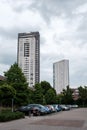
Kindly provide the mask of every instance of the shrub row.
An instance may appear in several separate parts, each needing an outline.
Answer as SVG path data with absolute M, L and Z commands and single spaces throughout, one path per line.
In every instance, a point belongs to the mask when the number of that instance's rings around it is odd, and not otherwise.
M 24 113 L 20 112 L 0 112 L 0 122 L 4 122 L 13 120 L 23 118 L 25 117 Z

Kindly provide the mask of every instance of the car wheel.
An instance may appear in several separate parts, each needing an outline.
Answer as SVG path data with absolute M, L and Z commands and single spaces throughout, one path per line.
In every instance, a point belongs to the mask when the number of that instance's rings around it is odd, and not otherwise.
M 42 115 L 39 113 L 41 112 L 37 110 L 36 114 L 37 112 L 37 116 L 38 116 Z

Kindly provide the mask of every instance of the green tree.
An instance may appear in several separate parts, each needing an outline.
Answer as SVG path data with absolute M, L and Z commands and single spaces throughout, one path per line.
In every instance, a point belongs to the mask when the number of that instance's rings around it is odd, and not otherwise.
M 72 95 L 73 92 L 72 91 L 69 87 L 68 85 L 66 89 L 63 89 L 62 95 L 63 93 L 62 102 L 62 103 L 67 104 L 73 104 L 73 100 Z
M 57 100 L 56 94 L 54 90 L 55 89 L 50 88 L 46 93 L 45 95 L 46 103 L 49 104 L 55 104 L 56 102 L 56 98 Z
M 34 103 L 41 104 L 43 104 L 43 95 L 42 91 L 41 84 L 37 83 L 39 84 L 35 84 L 35 88 L 34 86 L 35 89 L 33 93 L 33 99 Z
M 30 104 L 34 103 L 34 98 L 33 97 L 34 93 L 33 95 L 34 91 L 34 90 L 30 88 L 28 88 L 28 94 L 27 92 L 28 98 L 28 104 Z
M 16 105 L 23 105 L 27 103 L 28 103 L 28 85 L 25 77 L 23 73 L 22 72 L 21 68 L 19 68 L 17 63 L 13 63 L 15 64 L 11 65 L 10 69 L 6 72 L 5 71 L 6 82 L 12 86 L 16 91 L 16 96 L 14 100 Z
M 1 104 L 5 105 L 6 106 L 10 106 L 11 104 L 12 99 L 16 96 L 16 90 L 9 85 L 7 84 L 2 84 L 4 85 L 0 86 L 0 96 Z
M 49 82 L 45 81 L 41 81 L 41 85 L 43 92 L 44 96 L 45 95 L 47 91 L 51 88 L 52 88 Z
M 17 63 L 13 63 L 15 64 L 11 65 L 10 69 L 6 72 L 5 73 L 5 77 L 8 84 L 12 84 L 13 85 L 17 83 L 19 83 L 17 84 L 21 83 L 21 86 L 22 84 L 27 86 L 28 85 L 26 81 L 26 79 L 23 73 L 22 72 L 21 68 L 17 66 L 19 65 Z
M 58 104 L 62 104 L 63 96 L 63 94 L 61 93 L 57 95 L 57 102 Z
M 83 107 L 85 106 L 83 105 L 87 105 L 87 86 L 82 87 L 81 85 L 78 89 L 79 91 L 79 99 L 82 103 Z

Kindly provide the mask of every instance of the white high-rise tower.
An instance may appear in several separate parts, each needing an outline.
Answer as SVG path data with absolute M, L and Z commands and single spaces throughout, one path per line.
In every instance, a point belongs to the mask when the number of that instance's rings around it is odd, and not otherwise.
M 53 64 L 53 86 L 57 93 L 61 93 L 63 89 L 67 89 L 66 88 L 69 84 L 69 60 L 64 60 L 54 63 Z

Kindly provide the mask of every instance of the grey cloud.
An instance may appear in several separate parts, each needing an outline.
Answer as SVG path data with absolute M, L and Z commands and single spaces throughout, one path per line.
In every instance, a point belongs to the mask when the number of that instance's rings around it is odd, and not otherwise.
M 78 63 L 75 62 L 75 63 L 72 62 L 72 60 L 70 61 L 70 84 L 71 84 L 71 87 L 76 86 L 76 87 L 79 87 L 81 85 L 84 86 L 84 85 L 87 85 L 87 73 L 86 70 L 87 70 L 87 67 L 86 64 L 87 64 L 87 57 L 85 56 L 84 58 L 80 58 L 77 62 L 78 62 Z M 71 73 L 71 70 L 73 73 Z M 74 64 L 76 64 L 74 65 Z
M 45 44 L 46 40 L 45 39 L 41 34 L 40 36 L 40 44 Z
M 20 13 L 26 10 L 30 10 L 34 12 L 37 11 L 39 12 L 46 22 L 50 22 L 50 18 L 53 16 L 55 16 L 59 17 L 63 14 L 65 14 L 66 17 L 73 17 L 74 13 L 73 15 L 73 11 L 81 5 L 85 3 L 87 3 L 87 1 L 85 0 L 32 0 L 30 4 L 30 1 L 26 0 L 24 2 L 20 0 L 18 1 L 16 0 L 14 5 L 14 1 L 10 0 L 8 0 L 9 4 L 14 11 L 18 13 Z
M 18 1 L 16 0 L 14 5 L 14 1 L 10 0 L 8 0 L 9 4 L 15 12 L 19 13 L 24 11 L 27 10 L 31 10 L 35 12 L 36 11 L 38 11 L 43 17 L 45 21 L 50 22 L 50 18 L 53 16 L 62 16 L 60 15 L 64 14 L 68 17 L 69 15 L 71 18 L 72 12 L 74 10 L 82 4 L 86 3 L 87 1 L 85 0 L 32 0 L 30 4 L 30 1 L 26 0 L 24 2 L 20 0 Z
M 79 32 L 81 30 L 86 31 L 87 29 L 87 11 L 86 14 L 83 14 L 83 20 L 80 24 L 80 26 L 78 30 Z
M 30 2 L 29 0 L 14 0 L 16 1 L 12 0 L 0 0 L 0 1 L 2 4 L 6 4 L 7 3 L 12 9 L 13 10 L 18 13 L 19 13 L 25 10 L 29 7 L 30 3 Z M 34 1 L 32 0 L 31 2 L 31 3 Z
M 0 28 L 0 36 L 2 36 L 4 38 L 9 39 L 13 39 L 17 38 L 16 29 L 14 28 L 15 29 L 11 29 L 7 30 L 9 29 L 5 29 L 1 27 Z
M 86 44 L 87 42 L 87 31 L 84 31 L 80 30 L 77 34 L 76 32 L 74 39 L 78 39 L 77 40 L 79 39 L 80 40 L 80 44 Z
M 85 70 L 87 69 L 87 68 L 84 68 L 84 70 L 80 68 L 79 70 L 75 72 L 75 74 L 70 75 L 70 80 L 71 78 L 70 83 L 72 88 L 75 84 L 78 88 L 81 84 L 83 86 L 87 84 L 87 75 Z
M 0 27 L 0 36 L 4 39 L 9 39 L 7 40 L 12 39 L 14 40 L 18 38 L 18 33 L 22 32 L 26 32 L 37 31 L 41 29 L 37 26 L 38 27 L 34 27 L 30 26 L 28 27 L 24 25 L 21 27 L 15 26 L 9 29 L 7 29 Z
M 0 57 L 0 63 L 7 65 L 11 65 L 12 63 L 17 62 L 17 56 L 15 54 L 11 54 L 7 53 L 5 54 L 1 54 Z M 10 48 L 8 49 L 13 49 L 11 48 Z
M 77 36 L 75 36 L 78 40 L 78 38 L 83 40 L 84 42 L 85 38 L 87 41 L 87 11 L 85 15 L 84 13 L 83 16 L 81 23 L 80 21 L 80 25 L 77 30 L 75 34 Z
M 33 10 L 39 10 L 39 11 L 43 17 L 47 20 L 48 19 L 49 21 L 50 17 L 55 16 L 59 16 L 63 14 L 67 15 L 68 16 L 72 15 L 72 11 L 76 9 L 74 8 L 76 8 L 80 5 L 85 3 L 86 2 L 87 2 L 86 0 L 37 0 L 39 1 L 35 0 L 34 0 L 31 6 L 29 7 Z

